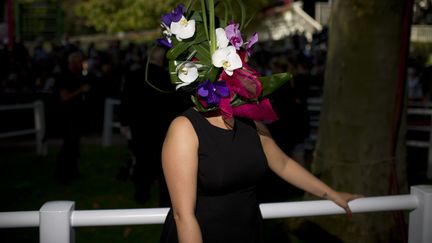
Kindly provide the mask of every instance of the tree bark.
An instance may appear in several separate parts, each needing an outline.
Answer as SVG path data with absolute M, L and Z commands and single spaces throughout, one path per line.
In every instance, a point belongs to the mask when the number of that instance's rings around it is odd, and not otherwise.
M 405 110 L 403 90 L 405 64 L 408 33 L 404 26 L 406 22 L 409 0 L 332 0 L 331 18 L 322 110 L 319 127 L 318 138 L 314 152 L 313 173 L 337 190 L 362 194 L 366 196 L 376 196 L 394 193 L 407 193 L 405 150 L 405 137 L 406 127 L 404 119 L 398 120 L 402 116 L 398 112 Z M 343 216 L 317 217 L 310 220 L 345 242 L 404 242 L 404 231 L 406 226 L 399 214 L 393 213 L 354 214 L 352 221 Z M 308 194 L 306 198 L 311 198 Z

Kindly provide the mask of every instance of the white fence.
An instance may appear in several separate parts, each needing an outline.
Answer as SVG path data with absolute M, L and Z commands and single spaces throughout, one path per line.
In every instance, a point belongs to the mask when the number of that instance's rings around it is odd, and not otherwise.
M 31 134 L 36 134 L 36 150 L 37 154 L 42 155 L 46 155 L 47 151 L 45 140 L 45 115 L 44 106 L 43 102 L 38 100 L 32 103 L 24 104 L 8 105 L 4 105 L 0 106 L 0 111 L 20 110 L 25 109 L 33 109 L 34 113 L 34 128 L 24 129 L 22 130 L 12 131 L 0 134 L 0 139 L 13 137 Z
M 0 212 L 0 228 L 12 228 L 39 227 L 39 237 L 41 243 L 73 243 L 75 239 L 74 227 L 133 225 L 158 224 L 163 223 L 169 208 L 133 209 L 98 210 L 74 210 L 74 201 L 52 201 L 44 204 L 39 211 L 5 212 Z M 378 212 L 387 211 L 410 210 L 409 217 L 409 228 L 408 243 L 432 243 L 432 232 L 429 228 L 432 224 L 432 186 L 427 184 L 422 186 L 412 186 L 411 194 L 361 198 L 348 203 L 354 213 Z M 264 219 L 295 217 L 314 216 L 344 214 L 344 210 L 327 200 L 274 203 L 266 203 L 259 205 Z
M 112 136 L 113 128 L 119 128 L 121 123 L 114 121 L 114 106 L 120 105 L 120 100 L 111 98 L 107 98 L 106 100 L 105 98 L 104 113 L 103 129 L 102 136 L 102 146 L 106 147 L 110 145 L 111 145 Z

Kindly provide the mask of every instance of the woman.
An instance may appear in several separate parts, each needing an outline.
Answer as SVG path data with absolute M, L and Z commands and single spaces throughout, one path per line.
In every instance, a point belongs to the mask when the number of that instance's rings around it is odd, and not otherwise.
M 172 121 L 163 144 L 162 155 L 162 165 L 170 196 L 172 207 L 167 216 L 161 238 L 161 242 L 166 243 L 178 242 L 183 243 L 241 243 L 264 242 L 262 230 L 262 218 L 256 196 L 256 186 L 262 180 L 269 168 L 286 181 L 314 195 L 331 200 L 351 214 L 348 202 L 360 196 L 333 190 L 315 177 L 285 154 L 274 141 L 264 123 L 273 121 L 277 118 L 266 96 L 290 78 L 290 74 L 277 74 L 271 77 L 262 77 L 246 63 L 252 47 L 258 37 L 256 33 L 245 43 L 240 34 L 239 24 L 232 22 L 213 29 L 214 11 L 211 0 L 203 7 L 208 15 L 196 11 L 192 14 L 188 13 L 183 5 L 179 5 L 175 10 L 162 17 L 165 37 L 159 42 L 170 48 L 168 55 L 172 82 L 177 85 L 177 89 L 184 89 L 192 93 L 193 106 Z M 195 32 L 209 27 L 205 34 Z M 184 17 L 191 16 L 191 20 Z
M 348 215 L 352 215 L 347 202 L 359 196 L 335 191 L 319 180 L 282 152 L 272 138 L 264 124 L 260 122 L 249 124 L 239 119 L 234 120 L 233 128 L 225 123 L 222 115 L 210 116 L 205 116 L 192 108 L 174 120 L 170 126 L 163 146 L 162 157 L 163 168 L 171 198 L 172 208 L 167 218 L 161 242 L 237 242 L 263 242 L 261 227 L 261 217 L 255 195 L 255 186 L 265 174 L 267 166 L 284 180 L 314 195 L 331 200 L 344 209 Z

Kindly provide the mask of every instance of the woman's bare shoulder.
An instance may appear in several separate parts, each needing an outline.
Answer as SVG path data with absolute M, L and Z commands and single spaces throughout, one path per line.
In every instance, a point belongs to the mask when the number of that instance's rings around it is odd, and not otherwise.
M 170 125 L 170 129 L 193 129 L 191 122 L 186 116 L 180 115 L 173 119 Z
M 198 138 L 190 121 L 187 117 L 183 116 L 178 116 L 172 121 L 165 138 L 163 151 L 167 152 L 169 154 L 175 154 L 175 157 L 169 156 L 172 158 L 176 157 L 176 159 L 187 153 L 194 153 L 197 148 L 198 144 Z
M 169 127 L 168 132 L 168 136 L 180 136 L 183 138 L 181 139 L 195 138 L 196 136 L 195 130 L 191 122 L 187 117 L 180 115 L 173 119 Z

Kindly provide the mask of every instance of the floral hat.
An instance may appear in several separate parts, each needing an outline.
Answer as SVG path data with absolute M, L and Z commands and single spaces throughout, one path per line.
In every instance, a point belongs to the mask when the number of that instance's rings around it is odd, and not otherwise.
M 176 89 L 184 89 L 192 92 L 191 98 L 197 110 L 201 112 L 219 111 L 226 120 L 234 116 L 245 117 L 258 121 L 271 122 L 277 120 L 277 116 L 273 110 L 267 96 L 292 77 L 287 73 L 281 73 L 263 77 L 246 63 L 251 54 L 253 46 L 258 40 L 258 34 L 254 33 L 248 40 L 244 41 L 241 31 L 244 23 L 242 15 L 241 25 L 232 20 L 222 19 L 215 17 L 215 6 L 213 0 L 201 0 L 201 11 L 190 10 L 190 6 L 186 8 L 183 4 L 179 4 L 174 10 L 162 16 L 163 38 L 158 39 L 158 43 L 170 49 L 166 55 L 169 62 L 169 67 L 171 82 L 176 85 Z

